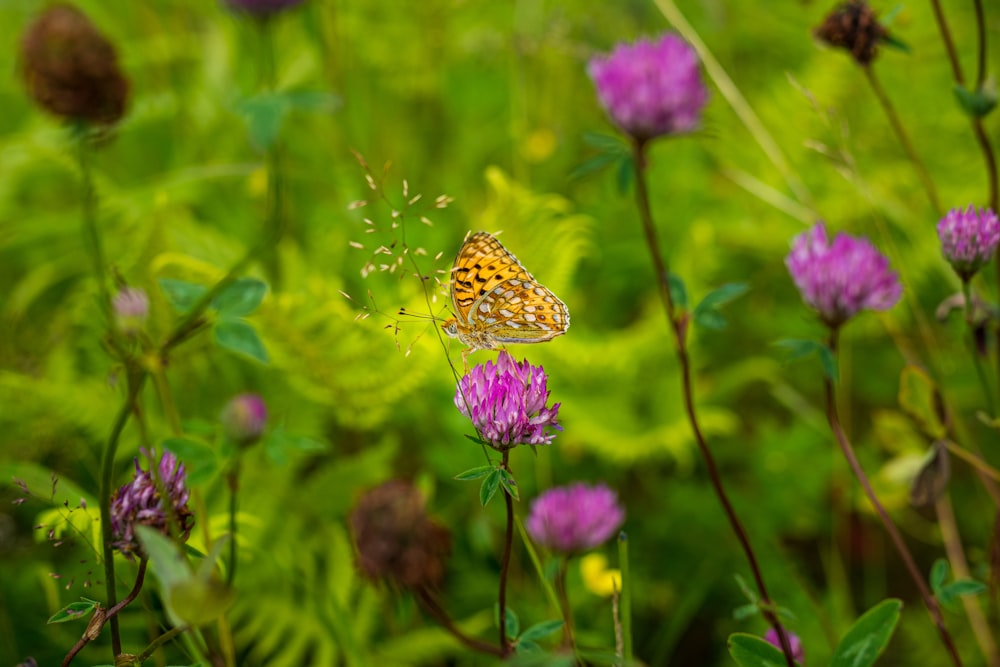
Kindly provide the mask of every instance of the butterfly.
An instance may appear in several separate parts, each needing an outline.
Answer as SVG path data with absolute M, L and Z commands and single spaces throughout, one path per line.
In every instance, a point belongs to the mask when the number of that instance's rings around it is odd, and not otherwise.
M 505 343 L 536 343 L 546 341 L 566 333 L 570 323 L 569 313 L 564 303 L 547 288 L 537 282 L 516 258 L 490 233 L 478 232 L 467 237 L 456 258 L 451 272 L 450 285 L 454 317 L 445 321 L 442 326 L 446 334 L 457 339 L 469 348 L 466 352 L 494 349 Z

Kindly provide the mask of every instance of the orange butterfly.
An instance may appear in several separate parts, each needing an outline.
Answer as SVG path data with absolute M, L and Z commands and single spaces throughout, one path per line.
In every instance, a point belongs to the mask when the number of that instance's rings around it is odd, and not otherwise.
M 570 325 L 569 313 L 564 303 L 548 289 L 540 284 L 494 236 L 485 232 L 478 232 L 467 237 L 455 260 L 451 273 L 450 286 L 455 317 L 445 321 L 442 327 L 447 335 L 457 339 L 472 351 L 494 349 L 505 343 L 536 343 L 546 341 L 565 333 Z

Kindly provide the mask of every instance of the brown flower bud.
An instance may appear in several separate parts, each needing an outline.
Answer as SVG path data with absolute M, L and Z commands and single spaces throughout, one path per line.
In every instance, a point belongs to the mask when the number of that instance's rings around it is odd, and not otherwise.
M 21 68 L 28 91 L 38 104 L 54 114 L 68 119 L 106 125 L 117 123 L 124 113 L 128 95 L 128 82 L 120 72 L 114 48 L 81 11 L 69 5 L 55 5 L 50 7 L 29 26 L 22 39 Z
M 875 13 L 864 0 L 850 0 L 837 6 L 825 19 L 822 25 L 815 29 L 814 35 L 830 45 L 843 48 L 849 51 L 857 63 L 863 66 L 868 65 L 877 54 L 877 45 L 889 35 L 887 29 L 878 23 Z
M 350 524 L 357 547 L 358 565 L 364 575 L 374 581 L 388 579 L 405 588 L 437 587 L 443 579 L 446 558 L 450 552 L 450 533 L 445 527 L 430 519 L 425 511 L 424 499 L 411 483 L 401 480 L 391 480 L 372 489 L 362 495 L 350 516 Z

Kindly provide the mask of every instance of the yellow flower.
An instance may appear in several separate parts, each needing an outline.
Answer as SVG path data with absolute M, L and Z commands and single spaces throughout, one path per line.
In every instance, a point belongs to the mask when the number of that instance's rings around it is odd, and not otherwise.
M 594 594 L 607 597 L 617 591 L 621 591 L 622 586 L 621 571 L 617 569 L 608 569 L 608 559 L 603 555 L 595 553 L 582 557 L 580 563 L 581 574 L 584 585 Z

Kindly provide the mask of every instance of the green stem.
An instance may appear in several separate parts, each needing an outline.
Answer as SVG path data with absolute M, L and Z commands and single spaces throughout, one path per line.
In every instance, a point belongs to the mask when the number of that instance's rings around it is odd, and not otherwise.
M 556 590 L 560 601 L 561 613 L 564 621 L 563 630 L 563 637 L 562 644 L 564 648 L 572 648 L 575 654 L 576 647 L 575 643 L 573 625 L 572 609 L 569 602 L 566 584 L 569 556 L 561 556 L 558 571 L 556 577 Z
M 961 667 L 962 663 L 952 638 L 946 626 L 938 604 L 928 587 L 910 552 L 897 528 L 876 495 L 840 423 L 834 393 L 834 383 L 826 376 L 824 382 L 828 422 L 838 444 L 854 475 L 880 519 L 915 586 L 919 592 L 953 664 L 957 667 Z M 835 354 L 837 350 L 837 332 L 834 328 L 831 332 L 829 347 Z
M 141 391 L 145 376 L 140 374 L 135 381 L 129 385 L 129 394 L 117 415 L 102 455 L 101 473 L 101 501 L 100 505 L 103 554 L 107 603 L 107 608 L 113 608 L 117 602 L 115 582 L 113 538 L 110 510 L 111 497 L 113 492 L 114 466 L 115 456 L 121 435 L 132 412 L 135 398 Z M 116 616 L 111 618 L 110 625 L 114 656 L 120 655 L 122 648 L 118 620 Z
M 634 656 L 633 651 L 631 598 L 631 578 L 630 574 L 628 540 L 626 532 L 622 531 L 618 536 L 619 556 L 619 566 L 621 574 L 622 586 L 620 603 L 621 607 L 621 619 L 623 639 L 623 656 L 626 664 L 632 664 Z
M 106 261 L 100 234 L 97 224 L 97 197 L 93 182 L 91 163 L 91 154 L 86 127 L 76 128 L 77 139 L 77 157 L 81 176 L 84 243 L 90 254 L 95 278 L 97 282 L 101 311 L 107 322 L 109 331 L 113 330 L 111 299 L 106 280 Z
M 150 658 L 157 648 L 184 632 L 189 628 L 186 626 L 177 626 L 160 635 L 149 644 L 136 658 L 136 663 L 141 664 L 146 660 Z
M 788 667 L 796 667 L 788 635 L 774 611 L 775 606 L 768 593 L 761 570 L 745 529 L 736 512 L 724 487 L 718 467 L 702 431 L 696 412 L 691 375 L 691 363 L 686 345 L 687 315 L 678 317 L 670 290 L 668 266 L 661 252 L 656 230 L 651 211 L 646 180 L 646 142 L 636 139 L 633 143 L 633 159 L 635 168 L 637 205 L 648 248 L 654 266 L 655 276 L 670 330 L 673 334 L 682 377 L 682 391 L 687 419 L 709 474 L 713 489 L 740 544 L 750 567 L 760 596 L 760 607 L 762 614 L 778 635 L 784 656 Z
M 228 587 L 232 587 L 236 575 L 237 563 L 237 546 L 236 542 L 237 528 L 237 511 L 239 482 L 240 462 L 240 453 L 238 452 L 232 468 L 228 474 L 227 479 L 230 494 L 229 511 L 229 524 L 230 532 L 229 555 L 229 565 L 226 582 Z
M 502 488 L 506 510 L 506 525 L 503 552 L 501 562 L 501 568 L 498 597 L 499 633 L 501 654 L 504 658 L 513 652 L 506 633 L 506 599 L 507 583 L 513 538 L 513 500 L 506 488 Z M 503 450 L 501 468 L 509 472 L 509 450 Z
M 938 218 L 945 212 L 940 203 L 936 189 L 927 169 L 917 153 L 894 107 L 871 66 L 863 66 L 862 69 L 867 79 L 907 156 L 918 175 L 926 195 Z
M 992 389 L 987 378 L 977 346 L 975 334 L 974 305 L 970 280 L 962 278 L 962 291 L 964 303 L 964 317 L 967 329 L 969 353 L 987 404 L 991 408 L 995 406 Z

